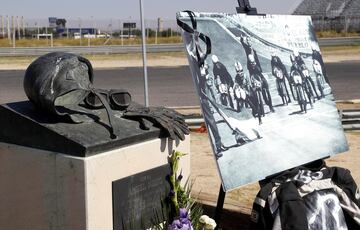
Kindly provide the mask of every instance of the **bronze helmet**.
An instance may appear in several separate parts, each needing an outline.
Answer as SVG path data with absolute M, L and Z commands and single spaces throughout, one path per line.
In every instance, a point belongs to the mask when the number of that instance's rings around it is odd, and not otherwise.
M 23 84 L 25 92 L 30 101 L 38 108 L 45 112 L 62 116 L 69 115 L 64 109 L 68 106 L 78 105 L 88 95 L 92 88 L 93 78 L 93 69 L 91 63 L 85 58 L 74 54 L 61 52 L 53 52 L 39 57 L 29 65 L 25 73 L 24 82 Z

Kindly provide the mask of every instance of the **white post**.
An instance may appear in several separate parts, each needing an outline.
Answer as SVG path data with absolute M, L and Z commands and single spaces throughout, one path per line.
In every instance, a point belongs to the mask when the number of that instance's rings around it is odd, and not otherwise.
M 145 102 L 145 106 L 149 106 L 148 89 L 148 82 L 147 69 L 147 65 L 146 46 L 146 40 L 144 26 L 144 17 L 143 4 L 142 0 L 140 0 L 140 14 L 141 22 L 142 40 L 142 45 L 143 63 L 144 81 L 144 90 Z
M 9 16 L 6 16 L 7 20 L 7 32 L 9 43 L 10 44 L 12 44 L 11 37 L 10 22 Z
M 24 17 L 22 15 L 21 20 L 22 24 L 21 27 L 22 25 L 23 34 L 23 38 L 27 37 L 26 36 L 25 25 Z

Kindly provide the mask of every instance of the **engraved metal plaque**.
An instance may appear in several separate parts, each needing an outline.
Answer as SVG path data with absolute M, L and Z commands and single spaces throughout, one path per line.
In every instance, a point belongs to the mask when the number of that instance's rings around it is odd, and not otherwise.
M 164 165 L 162 166 L 120 179 L 112 183 L 113 199 L 113 230 L 138 229 L 147 229 L 153 226 L 151 222 L 155 212 L 161 213 L 161 203 L 168 194 L 170 187 L 165 177 L 170 173 L 169 165 Z M 164 219 L 159 215 L 160 221 Z

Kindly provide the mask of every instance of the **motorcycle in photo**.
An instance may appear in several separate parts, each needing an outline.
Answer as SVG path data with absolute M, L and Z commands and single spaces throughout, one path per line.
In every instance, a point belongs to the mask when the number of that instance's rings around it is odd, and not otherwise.
M 227 84 L 222 83 L 219 76 L 216 76 L 216 86 L 217 90 L 220 95 L 220 101 L 222 105 L 227 106 L 230 104 L 230 98 L 228 86 Z
M 304 80 L 304 88 L 307 94 L 311 104 L 312 106 L 312 102 L 315 103 L 315 94 L 317 98 L 317 99 L 321 99 L 320 98 L 316 90 L 315 85 L 310 75 L 310 73 L 306 66 L 305 65 L 301 65 L 300 68 L 301 73 Z
M 307 103 L 305 91 L 303 86 L 304 86 L 303 78 L 299 72 L 300 71 L 294 70 L 290 73 L 290 74 L 293 79 L 293 82 L 297 98 L 297 100 L 301 110 L 301 112 L 307 113 Z M 311 104 L 311 100 L 309 98 L 309 100 Z
M 283 104 L 284 105 L 288 105 L 288 100 L 290 100 L 290 97 L 287 89 L 286 82 L 283 72 L 278 68 L 276 67 L 274 67 L 274 72 L 275 74 L 277 87 L 278 93 L 282 100 Z
M 254 95 L 254 107 L 253 116 L 258 118 L 259 122 L 259 125 L 262 124 L 262 117 L 266 116 L 265 115 L 263 98 L 262 85 L 263 84 L 260 76 L 256 75 L 253 75 L 251 81 L 252 79 L 252 88 Z
M 326 84 L 322 69 L 322 68 L 319 62 L 315 59 L 313 61 L 313 68 L 316 75 L 316 78 L 317 86 L 320 92 L 320 97 L 323 98 L 324 98 L 324 92 L 325 84 Z

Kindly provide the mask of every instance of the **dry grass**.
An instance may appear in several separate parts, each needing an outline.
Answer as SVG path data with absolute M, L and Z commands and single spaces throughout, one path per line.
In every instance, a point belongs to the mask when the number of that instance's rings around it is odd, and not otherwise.
M 341 46 L 321 46 L 321 48 L 322 52 L 335 51 L 347 51 L 356 52 L 360 52 L 360 45 L 349 45 L 345 46 L 343 45 Z
M 343 31 L 339 32 L 331 30 L 329 31 L 322 31 L 316 32 L 318 38 L 324 38 L 341 37 L 351 37 L 360 36 L 360 33 L 358 32 L 347 32 L 347 33 Z
M 107 39 L 103 38 L 93 39 L 81 38 L 83 39 L 74 39 L 58 38 L 53 40 L 53 46 L 85 46 L 92 45 L 90 46 L 113 45 L 132 45 L 141 44 L 141 38 L 123 39 L 115 38 Z M 16 41 L 16 47 L 38 47 L 51 46 L 51 42 L 50 39 L 39 39 L 41 40 L 33 39 L 21 39 Z M 174 36 L 172 37 L 159 37 L 156 42 L 158 44 L 181 43 L 182 41 L 180 36 Z M 10 43 L 8 39 L 0 39 L 0 47 L 13 47 L 12 43 Z M 147 44 L 155 44 L 155 37 L 151 37 L 146 40 Z
M 111 60 L 127 60 L 138 59 L 142 59 L 142 54 L 140 53 L 128 53 L 124 54 L 111 54 L 81 55 L 91 60 L 104 60 L 102 61 Z M 14 56 L 4 57 L 0 56 L 0 64 L 15 62 L 28 62 L 33 60 L 37 58 L 36 56 Z M 169 57 L 175 57 L 186 58 L 186 57 L 184 52 L 165 52 L 161 53 L 148 53 L 147 56 L 148 59 L 155 59 Z

